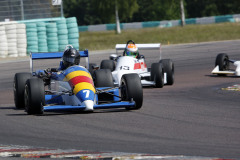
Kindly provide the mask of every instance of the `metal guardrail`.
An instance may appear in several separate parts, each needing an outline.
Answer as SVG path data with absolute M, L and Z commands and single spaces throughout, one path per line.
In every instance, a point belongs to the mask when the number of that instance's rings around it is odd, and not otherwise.
M 181 25 L 181 21 L 179 20 L 173 20 L 167 21 L 163 20 L 165 21 L 157 21 L 141 22 L 125 23 L 121 23 L 120 26 L 122 30 L 129 29 L 135 29 L 153 27 L 161 27 L 159 28 L 168 27 L 179 26 Z M 232 15 L 214 16 L 210 17 L 194 18 L 186 19 L 185 21 L 186 25 L 193 24 L 210 24 L 214 23 L 231 22 L 239 22 L 240 20 L 240 14 L 236 14 Z M 115 24 L 101 24 L 99 25 L 80 26 L 79 27 L 79 32 L 90 31 L 100 31 L 115 30 L 116 26 Z

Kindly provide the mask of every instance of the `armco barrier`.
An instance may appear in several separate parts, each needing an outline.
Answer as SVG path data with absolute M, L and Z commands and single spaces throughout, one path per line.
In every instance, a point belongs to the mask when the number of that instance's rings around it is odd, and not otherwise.
M 173 20 L 165 21 L 167 20 L 164 21 L 158 21 L 140 22 L 126 23 L 122 23 L 120 24 L 120 28 L 124 30 L 127 29 L 137 29 L 141 28 L 158 27 L 170 27 L 182 25 L 180 20 Z M 236 14 L 234 15 L 230 15 L 216 16 L 210 17 L 194 18 L 186 19 L 185 21 L 186 25 L 193 24 L 210 24 L 214 23 L 231 22 L 238 22 L 240 18 L 240 14 Z M 115 30 L 116 26 L 115 24 L 100 24 L 102 25 L 97 25 L 81 26 L 77 27 L 79 28 L 79 32 L 83 32 L 87 31 L 91 32 L 92 31 L 100 31 Z

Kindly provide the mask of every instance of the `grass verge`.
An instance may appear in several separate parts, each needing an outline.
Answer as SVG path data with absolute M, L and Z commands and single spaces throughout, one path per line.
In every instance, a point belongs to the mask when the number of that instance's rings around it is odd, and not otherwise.
M 214 41 L 231 40 L 240 39 L 240 23 L 218 23 L 220 24 L 198 25 L 187 25 L 183 27 L 178 26 L 169 28 L 152 28 L 136 29 L 122 30 L 122 34 L 116 34 L 115 31 L 90 32 L 80 32 L 80 36 L 79 41 L 81 49 L 98 50 L 110 49 L 114 49 L 117 43 L 125 43 L 131 39 L 138 43 L 160 43 L 164 45 L 169 44 L 191 43 L 202 42 Z

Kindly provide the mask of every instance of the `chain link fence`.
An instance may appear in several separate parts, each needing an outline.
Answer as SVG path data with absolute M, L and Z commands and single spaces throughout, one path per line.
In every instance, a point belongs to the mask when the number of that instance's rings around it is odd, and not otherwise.
M 61 5 L 52 5 L 52 0 L 0 0 L 0 21 L 12 21 L 27 20 L 31 19 L 48 18 L 59 17 L 63 16 L 63 14 Z

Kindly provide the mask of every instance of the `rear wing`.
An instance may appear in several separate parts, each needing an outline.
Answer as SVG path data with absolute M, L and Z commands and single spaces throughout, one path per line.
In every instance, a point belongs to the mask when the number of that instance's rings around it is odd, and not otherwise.
M 62 58 L 63 52 L 30 52 L 30 72 L 33 73 L 33 62 L 34 60 L 47 59 L 57 59 Z M 79 53 L 81 57 L 81 58 L 85 58 L 87 66 L 87 69 L 89 69 L 89 59 L 88 50 L 83 50 L 85 51 L 79 51 Z
M 137 49 L 146 50 L 159 50 L 160 58 L 161 60 L 161 43 L 151 43 L 147 44 L 137 44 L 135 45 L 139 48 Z M 116 44 L 116 51 L 117 55 L 119 50 L 124 50 L 126 48 L 126 44 Z

